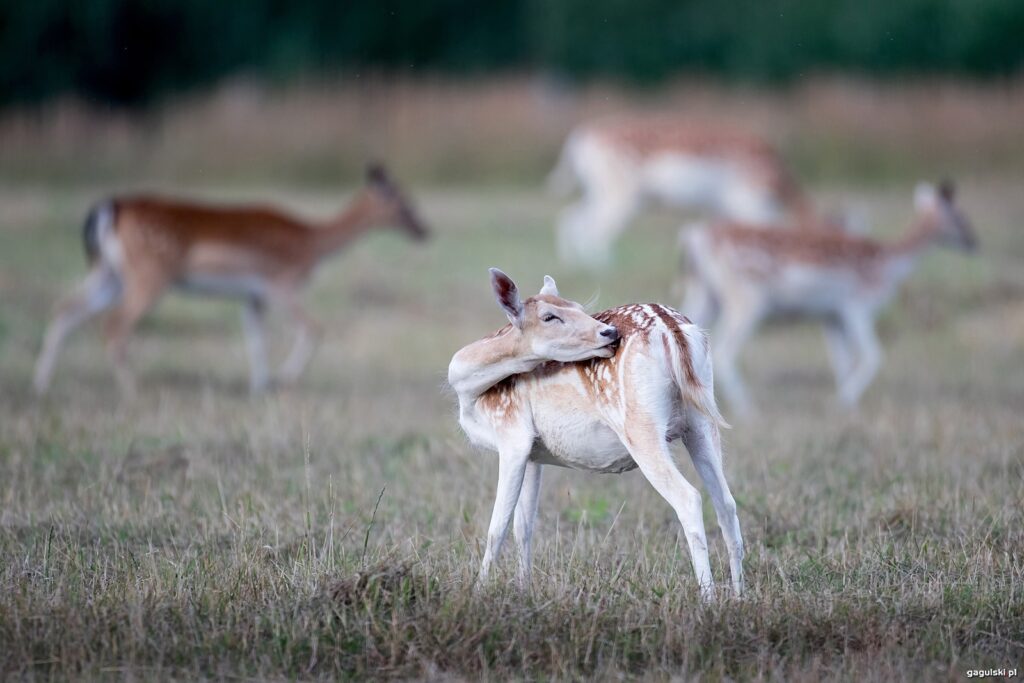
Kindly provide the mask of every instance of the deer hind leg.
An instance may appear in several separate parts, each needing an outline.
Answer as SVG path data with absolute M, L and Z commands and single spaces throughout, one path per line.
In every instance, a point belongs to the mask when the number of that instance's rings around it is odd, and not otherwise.
M 76 289 L 58 305 L 56 315 L 47 327 L 41 351 L 35 368 L 33 385 L 37 394 L 42 395 L 47 391 L 53 374 L 57 357 L 66 338 L 71 332 L 89 319 L 108 308 L 116 302 L 121 292 L 120 279 L 114 270 L 101 264 L 93 269 Z
M 744 550 L 735 501 L 731 493 L 723 469 L 719 426 L 706 416 L 691 408 L 688 417 L 688 427 L 683 436 L 684 443 L 698 472 L 710 495 L 728 551 L 734 592 L 738 596 L 742 594 L 744 584 L 742 563 L 744 555 Z
M 487 580 L 492 565 L 499 555 L 519 500 L 527 468 L 530 449 L 529 445 L 506 445 L 499 447 L 499 474 L 495 500 L 487 535 L 485 551 L 478 577 L 478 585 L 482 585 Z
M 606 266 L 611 260 L 613 246 L 620 236 L 626 229 L 637 210 L 639 202 L 637 191 L 631 183 L 620 183 L 601 195 L 597 200 L 591 203 L 590 221 L 587 229 L 589 233 L 579 244 L 584 261 L 595 266 Z
M 872 381 L 880 365 L 882 356 L 881 348 L 876 335 L 872 318 L 868 314 L 857 311 L 844 314 L 843 321 L 850 341 L 857 352 L 857 362 L 839 387 L 839 399 L 848 407 L 855 407 L 863 393 Z
M 266 303 L 262 297 L 253 297 L 246 301 L 243 310 L 243 329 L 245 334 L 246 346 L 250 364 L 250 391 L 255 394 L 265 390 L 268 386 L 270 377 L 265 336 Z
M 645 477 L 655 489 L 673 508 L 683 528 L 696 578 L 698 582 L 702 599 L 707 600 L 714 595 L 714 584 L 709 561 L 700 492 L 686 480 L 676 466 L 665 438 L 665 430 L 652 426 L 652 420 L 634 419 L 623 440 L 629 452 Z M 646 422 L 648 426 L 639 426 Z
M 679 231 L 678 244 L 680 252 L 680 269 L 674 294 L 681 297 L 682 303 L 680 311 L 698 325 L 707 329 L 716 322 L 720 313 L 721 303 L 712 279 L 705 271 L 706 267 L 702 262 L 702 254 L 708 249 L 704 244 L 708 228 L 705 224 L 697 222 L 683 226 Z
M 717 324 L 714 334 L 714 348 L 715 376 L 733 410 L 740 416 L 748 416 L 753 413 L 754 408 L 738 369 L 738 357 L 743 346 L 756 329 L 762 317 L 762 307 L 758 301 L 744 299 L 730 302 L 723 306 L 722 317 Z
M 529 585 L 531 578 L 532 552 L 532 538 L 536 520 L 541 479 L 541 464 L 534 462 L 527 462 L 520 494 L 515 510 L 513 527 L 519 553 L 519 583 L 524 588 Z
M 840 319 L 826 321 L 824 328 L 824 335 L 829 358 L 835 379 L 837 391 L 841 391 L 841 387 L 853 368 L 853 356 L 848 333 Z
M 290 351 L 279 372 L 279 379 L 282 384 L 289 385 L 296 383 L 310 361 L 322 336 L 322 326 L 309 316 L 302 304 L 296 298 L 290 298 L 287 303 L 287 310 L 289 316 L 297 328 L 294 341 Z
M 698 325 L 705 328 L 709 327 L 717 320 L 719 313 L 719 303 L 712 289 L 694 272 L 685 277 L 685 293 L 680 311 Z
M 562 210 L 559 216 L 557 230 L 557 250 L 560 261 L 564 263 L 577 263 L 580 259 L 579 252 L 579 244 L 586 239 L 585 229 L 587 224 L 588 208 L 588 201 L 585 195 L 580 201 Z
M 108 351 L 113 367 L 116 380 L 123 397 L 130 399 L 136 395 L 134 377 L 127 363 L 127 348 L 128 342 L 139 321 L 153 306 L 165 288 L 168 281 L 166 277 L 144 276 L 140 273 L 133 278 L 125 281 L 121 305 L 113 311 L 107 320 L 106 333 Z
M 604 182 L 600 190 L 589 189 L 579 202 L 563 211 L 558 228 L 558 251 L 563 261 L 579 263 L 591 267 L 605 267 L 610 260 L 613 243 L 626 228 L 638 205 L 638 194 L 632 183 Z

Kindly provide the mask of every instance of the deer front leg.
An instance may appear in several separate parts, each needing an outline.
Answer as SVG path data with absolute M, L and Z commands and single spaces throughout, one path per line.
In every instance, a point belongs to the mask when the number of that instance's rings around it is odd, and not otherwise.
M 518 578 L 521 588 L 527 588 L 531 580 L 532 548 L 532 538 L 536 519 L 541 479 L 541 464 L 528 460 L 526 467 L 520 495 L 515 511 L 513 528 L 519 551 L 519 573 Z
M 842 385 L 849 375 L 854 363 L 847 332 L 841 319 L 825 322 L 824 333 L 829 358 L 834 374 L 837 390 L 841 390 Z
M 498 557 L 519 500 L 527 468 L 531 443 L 517 443 L 499 445 L 499 472 L 496 496 L 488 531 L 485 551 L 478 577 L 478 586 L 487 581 L 492 564 Z
M 280 370 L 279 379 L 283 384 L 288 385 L 294 384 L 299 378 L 311 359 L 322 334 L 322 327 L 306 313 L 304 306 L 295 298 L 289 298 L 287 302 L 287 311 L 297 328 L 295 339 L 288 355 Z
M 250 391 L 254 394 L 264 391 L 269 383 L 269 374 L 265 336 L 265 320 L 266 306 L 263 298 L 255 297 L 246 301 L 243 311 L 243 326 L 250 365 Z
M 730 405 L 739 416 L 745 417 L 754 413 L 754 408 L 738 369 L 738 356 L 743 346 L 759 324 L 762 315 L 759 304 L 745 301 L 737 301 L 723 306 L 722 317 L 714 332 L 714 351 L 715 375 Z
M 839 396 L 844 405 L 851 408 L 856 406 L 861 396 L 873 379 L 881 363 L 882 352 L 874 328 L 874 321 L 869 314 L 859 311 L 845 313 L 843 319 L 850 341 L 857 352 L 857 362 L 840 386 Z

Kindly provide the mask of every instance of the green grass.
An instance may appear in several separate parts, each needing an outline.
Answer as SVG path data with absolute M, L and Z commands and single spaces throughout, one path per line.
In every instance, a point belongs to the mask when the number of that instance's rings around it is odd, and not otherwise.
M 726 463 L 746 538 L 748 595 L 702 607 L 674 514 L 638 473 L 606 477 L 547 468 L 541 499 L 533 590 L 525 595 L 510 587 L 515 558 L 507 547 L 494 583 L 476 596 L 471 589 L 492 500 L 497 459 L 468 447 L 455 422 L 454 399 L 444 388 L 445 365 L 456 348 L 503 324 L 487 286 L 486 266 L 500 265 L 530 291 L 550 271 L 565 294 L 583 300 L 599 289 L 601 307 L 636 300 L 667 300 L 675 264 L 673 220 L 662 213 L 643 219 L 619 250 L 619 265 L 602 279 L 567 271 L 553 262 L 551 226 L 557 205 L 530 192 L 466 189 L 416 193 L 438 234 L 429 246 L 415 248 L 393 234 L 372 236 L 324 268 L 307 299 L 329 332 L 305 380 L 294 390 L 250 400 L 238 313 L 232 305 L 169 297 L 142 328 L 131 349 L 142 395 L 129 406 L 119 402 L 95 324 L 75 335 L 61 358 L 52 395 L 37 403 L 27 388 L 48 308 L 84 272 L 77 229 L 93 192 L 36 188 L 0 196 L 0 675 L 21 677 L 262 678 L 637 678 L 962 680 L 967 669 L 1024 664 L 1024 274 L 1023 199 L 1014 183 L 980 179 L 964 184 L 963 202 L 979 227 L 983 250 L 974 258 L 932 253 L 882 323 L 887 362 L 856 416 L 836 409 L 821 340 L 813 328 L 773 328 L 757 338 L 743 359 L 764 416 L 725 433 Z M 865 205 L 883 233 L 907 217 L 911 187 L 885 189 L 833 188 L 823 194 Z M 276 192 L 269 194 L 311 214 L 332 210 L 340 197 Z M 726 584 L 725 552 L 709 506 L 705 508 L 716 578 Z M 288 340 L 282 330 L 273 344 L 279 356 Z M 681 453 L 682 471 L 696 483 L 693 469 Z

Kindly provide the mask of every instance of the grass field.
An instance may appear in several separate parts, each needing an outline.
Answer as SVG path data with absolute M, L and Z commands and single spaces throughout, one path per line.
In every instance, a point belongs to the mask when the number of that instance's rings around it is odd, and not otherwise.
M 974 258 L 933 251 L 881 322 L 887 362 L 856 416 L 837 410 L 821 338 L 814 328 L 774 328 L 750 345 L 743 360 L 763 416 L 725 433 L 726 465 L 747 543 L 748 596 L 702 607 L 674 514 L 638 473 L 601 476 L 547 468 L 541 497 L 533 591 L 525 595 L 510 587 L 514 559 L 508 547 L 493 585 L 477 596 L 470 591 L 492 502 L 497 458 L 471 449 L 459 432 L 444 372 L 453 351 L 504 322 L 487 287 L 486 266 L 499 265 L 532 291 L 550 271 L 564 294 L 584 301 L 599 290 L 599 308 L 636 300 L 668 301 L 675 267 L 673 217 L 649 214 L 619 247 L 617 267 L 601 279 L 564 270 L 553 261 L 551 227 L 558 205 L 535 190 L 453 188 L 415 192 L 437 235 L 429 245 L 415 247 L 394 234 L 373 235 L 324 268 L 307 297 L 328 335 L 298 389 L 250 399 L 238 311 L 231 305 L 171 297 L 146 321 L 131 350 L 142 393 L 131 405 L 121 404 L 94 324 L 74 336 L 61 359 L 52 395 L 38 403 L 28 390 L 31 368 L 48 312 L 58 295 L 85 272 L 78 225 L 99 189 L 0 188 L 0 675 L 37 677 L 228 678 L 635 678 L 963 680 L 967 669 L 1024 666 L 1024 199 L 1019 182 L 981 177 L 962 183 L 962 202 L 975 221 L 983 246 Z M 879 232 L 891 234 L 909 217 L 911 182 L 885 187 L 823 187 L 821 195 L 865 207 Z M 332 212 L 342 198 L 317 191 L 237 187 L 217 196 L 272 198 L 309 215 Z M 720 584 L 726 577 L 725 551 L 708 500 L 704 500 L 713 567 Z M 681 452 L 683 472 L 696 483 L 696 474 Z M 288 339 L 278 327 L 277 355 Z

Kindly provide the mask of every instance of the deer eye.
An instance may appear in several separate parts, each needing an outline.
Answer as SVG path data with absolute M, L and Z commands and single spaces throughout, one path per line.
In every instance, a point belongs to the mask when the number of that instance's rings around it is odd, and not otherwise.
M 547 323 L 548 322 L 556 321 L 561 322 L 565 322 L 561 318 L 554 314 L 549 313 L 542 318 L 542 321 Z

